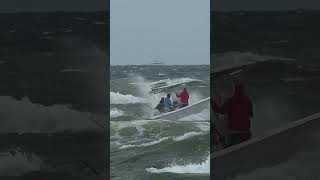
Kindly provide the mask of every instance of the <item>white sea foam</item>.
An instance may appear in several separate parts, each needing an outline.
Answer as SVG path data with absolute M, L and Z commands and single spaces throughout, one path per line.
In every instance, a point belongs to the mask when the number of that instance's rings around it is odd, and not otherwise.
M 174 141 L 181 141 L 191 138 L 195 136 L 203 135 L 205 133 L 201 132 L 190 132 L 186 133 L 180 136 L 174 137 L 173 138 Z
M 151 120 L 134 120 L 132 121 L 112 121 L 110 122 L 111 128 L 115 129 L 117 131 L 116 136 L 119 137 L 118 132 L 120 130 L 126 128 L 132 127 L 136 128 L 140 136 L 143 135 L 145 129 L 144 126 L 145 125 L 150 123 L 159 122 L 161 121 Z
M 147 100 L 143 98 L 139 97 L 136 97 L 130 94 L 127 94 L 125 95 L 118 92 L 114 93 L 116 92 L 110 92 L 110 104 L 132 104 L 143 103 L 147 103 Z
M 206 98 L 208 98 L 202 95 L 201 94 L 201 93 L 197 91 L 189 90 L 189 104 L 191 105 L 200 101 Z
M 164 137 L 157 140 L 145 143 L 139 144 L 131 144 L 123 145 L 118 149 L 123 149 L 139 147 L 143 147 L 152 146 L 161 143 L 166 140 L 172 139 L 172 140 L 177 142 L 186 140 L 193 137 L 206 134 L 203 132 L 189 132 L 180 136 L 170 137 Z M 130 141 L 131 143 L 135 141 Z
M 166 85 L 171 85 L 181 83 L 197 82 L 202 82 L 202 80 L 190 78 L 176 78 L 172 79 L 168 78 L 168 79 L 159 80 L 159 81 L 152 82 L 152 84 L 155 84 L 165 82 L 168 84 Z
M 143 147 L 152 146 L 160 143 L 168 139 L 169 139 L 169 137 L 165 137 L 163 138 L 162 138 L 158 140 L 153 141 L 146 143 L 144 143 L 136 145 L 131 144 L 127 145 L 122 145 L 124 146 L 119 147 L 119 149 L 125 149 L 135 147 Z
M 168 140 L 170 139 L 177 142 L 179 141 L 183 141 L 190 138 L 201 135 L 203 135 L 206 133 L 206 129 L 203 131 L 203 128 L 198 128 L 202 131 L 196 132 L 197 131 L 188 132 L 182 135 L 178 136 L 174 136 L 164 137 L 154 141 L 149 142 L 145 142 L 141 144 L 129 144 L 121 146 L 119 149 L 124 149 L 138 147 L 143 147 L 155 145 L 160 143 L 166 140 Z M 112 121 L 110 126 L 118 131 L 125 128 L 131 127 L 135 127 L 137 130 L 139 134 L 139 136 L 142 136 L 145 130 L 144 124 L 145 125 L 148 123 L 152 122 L 151 120 L 146 120 L 148 121 L 132 121 L 136 123 L 127 122 L 129 121 L 114 122 Z M 115 137 L 119 137 L 118 133 L 116 133 Z M 155 122 L 159 122 L 159 120 L 155 121 L 152 121 Z M 134 142 L 135 141 L 130 141 L 130 143 Z
M 202 131 L 206 132 L 210 131 L 210 123 L 208 122 L 198 122 L 196 123 L 196 127 L 197 127 Z
M 170 173 L 185 174 L 189 174 L 187 173 L 194 174 L 209 174 L 210 172 L 210 157 L 208 157 L 205 162 L 199 163 L 200 164 L 195 163 L 191 163 L 184 165 L 180 165 L 172 164 L 167 167 L 159 169 L 155 168 L 147 168 L 146 171 L 150 173 Z
M 120 117 L 124 115 L 124 111 L 120 110 L 116 108 L 112 108 L 110 111 L 110 116 L 111 118 L 115 118 Z

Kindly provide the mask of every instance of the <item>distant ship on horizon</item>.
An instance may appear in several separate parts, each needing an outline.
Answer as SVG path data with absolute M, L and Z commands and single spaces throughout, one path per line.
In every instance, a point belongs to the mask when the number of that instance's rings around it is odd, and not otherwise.
M 153 60 L 151 63 L 151 65 L 165 65 L 166 63 L 164 61 L 158 60 Z M 161 57 L 161 59 L 162 59 L 162 58 Z
M 150 63 L 153 65 L 165 65 L 166 63 L 162 61 L 154 61 Z

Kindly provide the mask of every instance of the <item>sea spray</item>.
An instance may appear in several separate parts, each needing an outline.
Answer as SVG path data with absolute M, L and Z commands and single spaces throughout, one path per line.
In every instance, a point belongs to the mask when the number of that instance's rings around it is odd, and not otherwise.
M 168 173 L 187 174 L 195 174 L 193 173 L 200 174 L 209 174 L 210 172 L 210 155 L 204 162 L 200 163 L 191 163 L 184 165 L 178 165 L 174 163 L 170 164 L 168 167 L 160 168 L 161 169 L 153 168 L 146 168 L 146 171 L 152 173 Z
M 111 118 L 115 118 L 120 117 L 124 115 L 124 111 L 120 110 L 116 108 L 112 108 L 110 111 L 110 116 Z
M 139 97 L 136 97 L 130 94 L 125 94 L 125 95 L 118 92 L 110 92 L 110 104 L 132 104 L 143 103 L 147 103 L 147 100 L 143 98 Z

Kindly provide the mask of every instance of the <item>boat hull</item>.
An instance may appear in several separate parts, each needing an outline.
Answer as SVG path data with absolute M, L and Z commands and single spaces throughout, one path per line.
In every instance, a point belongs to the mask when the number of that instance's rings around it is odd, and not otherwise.
M 180 119 L 187 116 L 199 113 L 203 110 L 209 107 L 210 97 L 207 98 L 202 100 L 196 103 L 183 108 L 181 108 L 177 110 L 170 112 L 157 116 L 152 117 L 151 119 L 160 119 L 171 120 L 175 120 Z

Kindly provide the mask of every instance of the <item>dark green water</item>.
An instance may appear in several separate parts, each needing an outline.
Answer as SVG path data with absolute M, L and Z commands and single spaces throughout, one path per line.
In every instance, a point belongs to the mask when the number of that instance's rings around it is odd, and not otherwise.
M 120 179 L 159 179 L 163 180 L 168 179 L 209 179 L 210 166 L 209 159 L 209 138 L 210 130 L 208 121 L 210 112 L 208 108 L 196 114 L 175 121 L 163 120 L 146 120 L 157 112 L 152 111 L 152 110 L 164 94 L 152 95 L 148 94 L 150 87 L 148 83 L 162 80 L 169 83 L 185 82 L 187 88 L 190 94 L 190 102 L 191 104 L 210 96 L 209 77 L 209 65 L 201 66 L 111 66 L 110 114 L 111 118 L 110 127 L 110 139 L 111 151 L 110 155 L 111 165 L 111 179 L 115 180 Z

